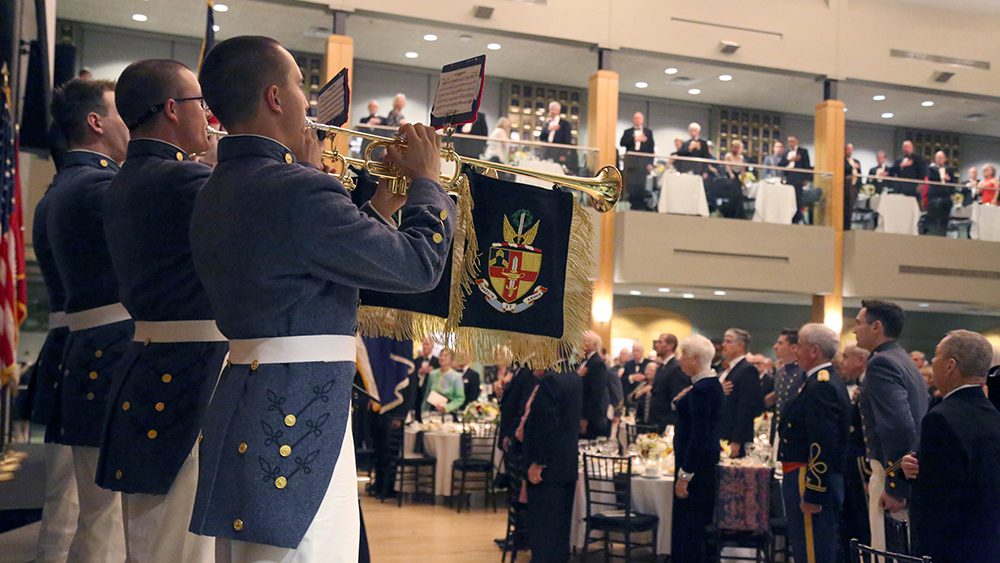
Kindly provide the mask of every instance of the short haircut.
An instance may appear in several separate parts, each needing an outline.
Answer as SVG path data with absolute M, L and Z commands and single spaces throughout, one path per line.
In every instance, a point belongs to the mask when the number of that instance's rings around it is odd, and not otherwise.
M 799 341 L 800 345 L 814 345 L 818 346 L 825 359 L 831 359 L 837 354 L 839 347 L 839 338 L 836 332 L 828 326 L 818 323 L 810 323 L 803 326 L 799 331 Z
M 237 36 L 218 43 L 207 55 L 201 67 L 199 80 L 205 100 L 222 125 L 228 129 L 255 116 L 261 94 L 270 85 L 285 83 L 287 68 L 280 43 L 271 38 L 262 36 Z
M 87 115 L 94 112 L 103 117 L 108 115 L 110 109 L 103 98 L 106 92 L 115 90 L 115 83 L 107 80 L 93 80 L 73 79 L 54 91 L 51 106 L 51 111 L 53 119 L 65 136 L 67 141 L 71 145 L 80 143 L 84 141 L 87 129 Z
M 743 329 L 737 328 L 730 328 L 726 330 L 726 334 L 730 334 L 734 336 L 737 340 L 743 343 L 745 350 L 749 350 L 751 343 L 751 336 L 749 332 Z
M 915 350 L 910 352 L 911 357 L 915 356 L 921 359 L 926 359 L 926 354 L 921 351 Z
M 715 348 L 711 341 L 704 336 L 695 334 L 680 340 L 679 347 L 682 357 L 691 358 L 695 358 L 698 362 L 700 372 L 706 372 L 711 369 L 711 364 L 715 355 Z
M 958 372 L 966 378 L 985 378 L 991 366 L 993 359 L 993 347 L 985 337 L 978 333 L 966 330 L 952 330 L 940 343 L 942 356 L 955 360 Z
M 696 122 L 692 122 L 688 125 L 688 129 L 696 129 L 701 130 L 701 128 L 702 128 L 700 124 Z
M 867 323 L 873 324 L 877 321 L 882 322 L 884 335 L 891 339 L 898 339 L 902 332 L 904 325 L 905 315 L 901 307 L 895 303 L 887 301 L 875 300 L 862 300 L 862 306 L 866 312 L 865 319 Z
M 857 345 L 855 342 L 844 347 L 843 353 L 845 357 L 854 356 L 861 357 L 866 360 L 870 357 L 870 351 Z
M 591 339 L 596 342 L 596 346 L 599 350 L 603 345 L 602 338 L 600 335 L 593 331 L 588 330 L 583 333 L 583 340 Z
M 155 106 L 165 103 L 168 98 L 179 97 L 184 93 L 177 91 L 178 77 L 183 70 L 190 70 L 184 64 L 174 60 L 164 59 L 149 59 L 136 62 L 128 66 L 119 77 L 115 90 L 116 94 L 116 107 L 126 126 L 131 130 L 154 121 L 160 110 L 154 110 Z
M 675 335 L 670 333 L 665 333 L 667 334 L 662 335 L 665 342 L 667 344 L 674 350 L 677 350 L 678 346 L 678 340 Z
M 797 329 L 793 329 L 785 328 L 780 332 L 779 336 L 784 336 L 786 340 L 789 344 L 794 345 L 798 344 L 799 336 L 799 332 Z

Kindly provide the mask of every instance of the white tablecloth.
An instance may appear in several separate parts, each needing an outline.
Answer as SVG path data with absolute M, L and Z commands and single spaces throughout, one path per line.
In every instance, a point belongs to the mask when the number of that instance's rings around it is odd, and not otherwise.
M 971 239 L 990 241 L 1000 241 L 1000 206 L 988 205 L 982 205 L 978 203 L 972 206 L 972 213 L 971 218 L 972 222 L 971 235 Z
M 901 194 L 884 194 L 878 197 L 878 201 L 873 203 L 873 208 L 881 215 L 876 231 L 897 234 L 919 235 L 918 226 L 921 213 L 917 201 L 914 197 Z
M 769 182 L 765 181 L 756 183 L 748 192 L 754 194 L 755 200 L 755 212 L 752 221 L 782 224 L 791 224 L 796 212 L 795 188 L 788 184 Z
M 531 170 L 550 174 L 565 175 L 565 172 L 561 164 L 553 161 L 529 159 L 523 159 L 518 162 L 518 166 Z M 553 184 L 550 182 L 524 175 L 516 175 L 516 182 L 546 188 L 551 188 Z
M 461 438 L 459 433 L 428 431 L 423 435 L 424 453 L 436 458 L 434 491 L 436 496 L 451 496 L 452 469 L 453 462 L 460 457 L 460 448 Z M 414 452 L 417 430 L 406 429 L 404 433 L 404 457 L 420 457 Z
M 709 211 L 702 176 L 693 174 L 678 174 L 669 170 L 661 176 L 659 201 L 657 207 L 657 212 L 688 215 L 695 215 L 705 217 L 709 216 Z
M 671 541 L 672 512 L 674 480 L 673 476 L 662 476 L 654 478 L 635 476 L 632 479 L 632 506 L 637 512 L 655 515 L 659 518 L 657 534 L 657 554 L 670 554 Z M 584 519 L 586 515 L 586 503 L 583 471 L 578 478 L 571 525 L 571 544 L 579 549 L 583 547 L 586 529 Z

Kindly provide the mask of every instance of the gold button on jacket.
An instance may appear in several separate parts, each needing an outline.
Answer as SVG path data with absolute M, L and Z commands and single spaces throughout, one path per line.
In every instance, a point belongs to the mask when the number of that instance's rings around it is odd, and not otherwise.
M 238 447 L 238 451 L 240 454 L 244 454 L 247 452 L 248 448 L 248 444 L 245 442 L 240 442 L 240 443 Z
M 289 414 L 284 417 L 284 424 L 289 427 L 294 427 L 297 421 L 297 420 L 296 416 L 292 414 Z
M 233 529 L 236 531 L 241 531 L 244 527 L 244 522 L 240 519 L 235 519 L 233 522 Z
M 286 444 L 287 445 L 282 445 L 279 449 L 279 454 L 283 457 L 287 457 L 291 454 L 292 450 L 291 446 Z
M 172 380 L 172 375 L 168 373 L 162 375 L 161 379 L 163 383 L 170 383 Z
M 147 432 L 147 438 L 151 440 L 155 439 L 158 435 L 158 432 L 154 429 L 152 429 Z
M 440 244 L 443 240 L 443 236 L 439 233 L 434 233 L 432 237 L 432 239 L 436 244 Z
M 275 479 L 275 486 L 278 490 L 286 488 L 287 484 L 287 480 L 284 476 L 280 476 Z

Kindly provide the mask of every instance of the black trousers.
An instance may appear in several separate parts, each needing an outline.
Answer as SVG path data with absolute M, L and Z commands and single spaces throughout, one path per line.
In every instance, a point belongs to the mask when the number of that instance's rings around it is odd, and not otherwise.
M 849 550 L 850 539 L 854 538 L 864 545 L 871 545 L 867 502 L 861 464 L 866 464 L 863 457 L 850 457 L 845 469 L 844 478 L 844 501 L 841 516 L 840 535 L 842 556 L 845 563 L 852 563 Z
M 715 471 L 697 472 L 688 487 L 688 498 L 682 499 L 675 496 L 672 509 L 671 558 L 672 563 L 703 563 L 714 561 L 715 557 L 708 550 L 708 539 L 705 528 L 712 523 L 717 493 L 717 477 Z
M 570 552 L 570 531 L 574 498 L 576 487 L 576 481 L 557 483 L 548 483 L 544 481 L 536 485 L 529 484 L 527 488 L 528 507 L 529 541 L 533 563 L 563 563 L 569 560 Z

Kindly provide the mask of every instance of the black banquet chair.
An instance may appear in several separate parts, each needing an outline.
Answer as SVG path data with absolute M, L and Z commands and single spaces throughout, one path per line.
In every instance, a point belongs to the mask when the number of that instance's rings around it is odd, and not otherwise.
M 660 434 L 658 427 L 656 425 L 637 423 L 635 424 L 626 424 L 626 435 L 627 445 L 631 445 L 635 443 L 639 435 L 649 433 Z
M 888 563 L 932 563 L 932 558 L 928 556 L 919 557 L 877 550 L 871 547 L 862 544 L 856 539 L 850 539 L 850 563 L 870 563 L 877 561 Z
M 647 550 L 655 556 L 659 518 L 654 515 L 640 513 L 632 510 L 631 484 L 632 474 L 632 458 L 625 457 L 594 455 L 583 453 L 586 510 L 585 523 L 585 537 L 580 561 L 586 561 L 590 545 L 602 541 L 606 561 L 613 557 L 622 557 L 613 554 L 611 547 L 615 543 L 622 543 L 624 547 L 624 561 L 632 561 L 632 551 L 638 548 Z M 634 542 L 632 536 L 651 532 L 651 540 L 647 543 Z M 603 532 L 603 536 L 593 537 L 594 532 Z M 620 540 L 613 536 L 621 536 Z
M 494 513 L 496 509 L 496 503 L 494 483 L 494 459 L 497 427 L 497 423 L 477 423 L 467 425 L 462 431 L 460 446 L 460 457 L 453 462 L 452 485 L 452 499 L 456 499 L 457 511 L 461 513 L 462 503 L 471 509 L 471 492 L 484 492 L 486 496 L 484 500 L 484 508 L 487 501 L 492 502 Z
M 397 506 L 402 507 L 403 498 L 408 486 L 412 485 L 414 499 L 422 493 L 426 493 L 430 498 L 431 504 L 435 504 L 435 486 L 436 458 L 422 453 L 409 456 L 405 455 L 404 440 L 404 427 L 388 430 L 388 448 L 394 453 L 390 463 L 394 466 L 398 489 L 397 496 Z

